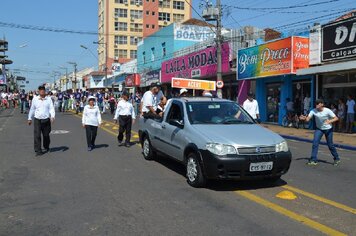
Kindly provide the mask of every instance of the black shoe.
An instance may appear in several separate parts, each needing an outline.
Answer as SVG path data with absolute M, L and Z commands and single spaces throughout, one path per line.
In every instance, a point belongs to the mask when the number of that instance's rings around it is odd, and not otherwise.
M 125 143 L 125 147 L 130 147 L 131 146 L 130 143 Z
M 123 142 L 119 142 L 118 145 L 119 146 L 123 146 L 125 144 Z
M 42 151 L 36 152 L 36 156 L 35 154 L 36 157 L 41 156 L 44 154 Z
M 44 149 L 43 152 L 44 153 L 49 153 L 50 151 L 49 147 L 48 149 Z

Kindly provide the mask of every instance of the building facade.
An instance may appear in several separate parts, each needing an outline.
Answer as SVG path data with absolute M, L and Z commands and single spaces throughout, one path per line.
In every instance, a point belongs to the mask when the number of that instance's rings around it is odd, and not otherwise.
M 137 58 L 137 44 L 144 38 L 154 33 L 160 29 L 174 22 L 181 22 L 191 18 L 191 9 L 185 0 L 98 0 L 98 33 L 99 31 L 98 46 L 99 70 L 104 70 L 106 60 L 108 70 L 110 70 L 112 64 L 116 62 L 121 63 Z M 191 0 L 187 1 L 191 4 Z

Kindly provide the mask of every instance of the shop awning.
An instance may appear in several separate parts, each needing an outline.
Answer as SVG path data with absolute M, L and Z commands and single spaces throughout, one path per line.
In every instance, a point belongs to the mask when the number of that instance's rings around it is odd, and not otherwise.
M 355 61 L 350 61 L 339 63 L 328 64 L 320 66 L 312 67 L 305 69 L 303 69 L 297 70 L 297 75 L 301 75 L 318 74 L 332 72 L 356 69 L 356 61 L 354 60 Z

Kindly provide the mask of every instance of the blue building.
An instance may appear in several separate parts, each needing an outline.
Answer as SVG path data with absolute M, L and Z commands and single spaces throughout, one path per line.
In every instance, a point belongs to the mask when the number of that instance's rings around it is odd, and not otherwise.
M 194 19 L 191 19 L 182 23 L 174 23 L 147 37 L 138 44 L 137 61 L 137 68 L 142 77 L 145 77 L 145 81 L 142 86 L 147 86 L 149 82 L 146 77 L 141 75 L 152 71 L 155 72 L 160 71 L 162 62 L 174 58 L 174 53 L 179 50 L 197 43 L 214 38 L 216 34 L 211 29 L 206 22 Z M 153 77 L 153 81 L 158 78 Z
M 237 75 L 239 82 L 239 103 L 242 104 L 246 99 L 248 91 L 254 93 L 259 105 L 259 110 L 261 121 L 282 124 L 283 119 L 287 113 L 286 105 L 288 99 L 294 103 L 294 112 L 298 114 L 304 113 L 310 110 L 314 102 L 316 87 L 315 76 L 311 75 L 299 76 L 295 74 L 297 70 L 309 67 L 309 39 L 302 37 L 288 37 L 290 38 L 280 39 L 264 44 L 244 49 L 238 51 L 238 62 Z

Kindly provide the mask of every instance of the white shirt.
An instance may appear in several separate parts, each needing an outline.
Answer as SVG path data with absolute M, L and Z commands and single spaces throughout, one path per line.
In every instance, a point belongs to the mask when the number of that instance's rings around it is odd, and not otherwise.
M 308 116 L 310 118 L 312 118 L 314 115 L 315 119 L 316 127 L 321 130 L 327 130 L 332 128 L 332 125 L 330 124 L 325 124 L 325 121 L 336 116 L 330 109 L 324 107 L 323 110 L 324 111 L 319 111 L 316 109 L 311 110 Z
M 132 119 L 134 119 L 136 118 L 134 109 L 132 103 L 128 101 L 122 100 L 121 99 L 118 103 L 114 118 L 116 120 L 117 120 L 119 116 L 127 116 L 131 115 L 132 117 Z
M 143 105 L 142 108 L 142 112 L 145 113 L 150 111 L 148 107 L 153 107 L 155 110 L 154 104 L 155 104 L 154 100 L 154 96 L 152 92 L 150 91 L 146 91 L 148 92 L 145 92 L 143 97 L 142 100 Z
M 102 123 L 100 111 L 98 106 L 91 107 L 90 105 L 86 105 L 84 108 L 83 114 L 82 117 L 82 124 L 85 125 L 97 126 L 101 124 Z
M 251 115 L 253 119 L 257 119 L 257 115 L 259 114 L 259 110 L 258 103 L 255 99 L 252 101 L 251 101 L 247 99 L 243 104 L 243 108 Z
M 28 119 L 28 120 L 32 120 L 33 116 L 37 119 L 47 119 L 49 118 L 54 119 L 55 117 L 55 110 L 51 98 L 48 96 L 42 99 L 40 96 L 35 96 L 32 101 L 32 104 L 29 112 Z
M 347 106 L 347 113 L 349 114 L 353 114 L 355 113 L 354 109 L 355 105 L 355 101 L 352 99 L 353 100 L 348 100 L 346 104 Z

